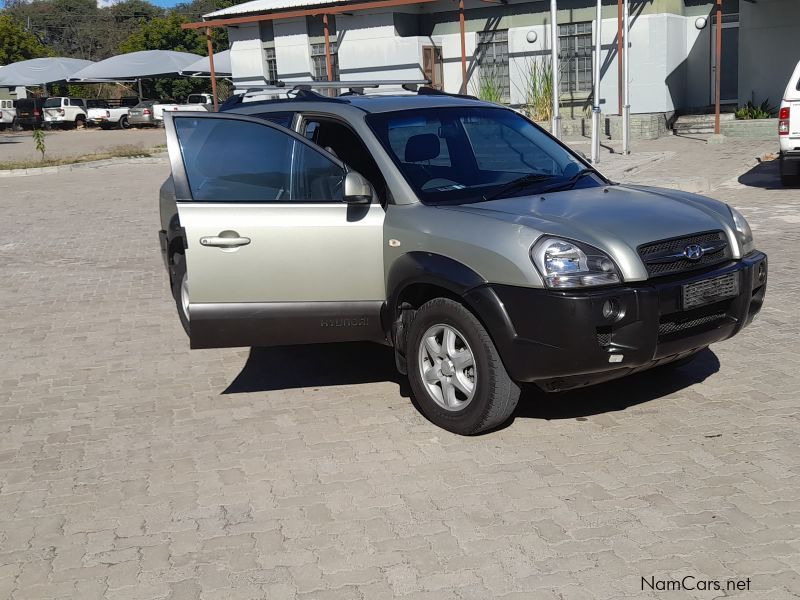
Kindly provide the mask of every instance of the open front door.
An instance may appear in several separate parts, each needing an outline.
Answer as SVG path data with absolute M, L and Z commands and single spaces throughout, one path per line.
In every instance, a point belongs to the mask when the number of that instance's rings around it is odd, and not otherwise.
M 378 203 L 351 206 L 343 202 L 345 166 L 331 155 L 291 131 L 261 119 L 222 113 L 177 113 L 165 119 L 180 224 L 186 232 L 186 259 L 192 348 L 294 344 L 355 340 L 384 340 L 379 314 L 385 298 L 382 250 L 384 210 Z

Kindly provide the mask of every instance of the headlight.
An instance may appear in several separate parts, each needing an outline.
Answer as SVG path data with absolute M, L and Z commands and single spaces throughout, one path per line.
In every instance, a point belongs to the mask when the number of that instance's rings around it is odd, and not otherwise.
M 754 241 L 752 231 L 745 217 L 737 210 L 729 206 L 733 219 L 736 231 L 736 235 L 740 245 L 742 257 L 754 250 Z
M 551 288 L 574 288 L 599 286 L 615 284 L 621 281 L 616 265 L 605 253 L 591 246 L 573 241 L 550 237 L 546 237 L 536 242 L 531 251 L 531 259 L 542 276 L 547 286 Z

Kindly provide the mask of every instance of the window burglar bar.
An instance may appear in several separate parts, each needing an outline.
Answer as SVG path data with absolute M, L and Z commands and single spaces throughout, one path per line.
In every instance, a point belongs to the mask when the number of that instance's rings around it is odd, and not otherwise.
M 311 55 L 313 70 L 313 81 L 328 81 L 326 62 L 325 47 L 325 43 L 313 43 L 311 46 Z M 332 76 L 332 80 L 339 81 L 339 69 L 337 51 L 337 42 L 331 39 L 330 47 L 333 71 Z
M 592 89 L 592 22 L 587 22 L 562 24 L 558 26 L 559 31 L 560 93 L 566 93 L 585 92 L 590 93 Z
M 264 49 L 267 75 L 267 81 L 278 81 L 278 74 L 276 54 L 274 47 L 268 47 Z
M 510 88 L 508 38 L 508 30 L 490 31 L 478 32 L 477 57 L 477 63 L 479 70 L 478 95 L 482 95 L 481 90 L 485 88 L 497 89 L 503 102 L 510 102 Z M 494 98 L 485 98 L 489 100 L 494 100 Z

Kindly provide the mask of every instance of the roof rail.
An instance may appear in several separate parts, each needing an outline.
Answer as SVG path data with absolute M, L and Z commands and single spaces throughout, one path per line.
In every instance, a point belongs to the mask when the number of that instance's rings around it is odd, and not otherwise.
M 428 86 L 422 86 L 417 91 L 418 95 L 440 95 L 461 98 L 477 100 L 478 98 L 474 95 L 455 93 L 450 93 Z

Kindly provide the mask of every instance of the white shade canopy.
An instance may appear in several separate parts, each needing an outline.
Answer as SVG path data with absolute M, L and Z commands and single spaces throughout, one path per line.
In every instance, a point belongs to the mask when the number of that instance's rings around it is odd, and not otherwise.
M 202 58 L 198 55 L 184 52 L 160 50 L 148 50 L 118 55 L 90 65 L 72 75 L 69 81 L 122 81 L 161 76 L 179 75 L 181 70 Z
M 94 64 L 92 61 L 60 57 L 48 57 L 34 59 L 13 63 L 0 68 L 0 87 L 31 86 L 66 81 L 76 72 L 86 67 Z
M 231 67 L 230 50 L 226 50 L 218 53 L 214 53 L 214 58 L 215 74 L 220 77 L 231 76 L 232 72 Z M 181 70 L 180 74 L 187 76 L 210 76 L 210 66 L 209 57 L 203 57 L 185 68 Z

